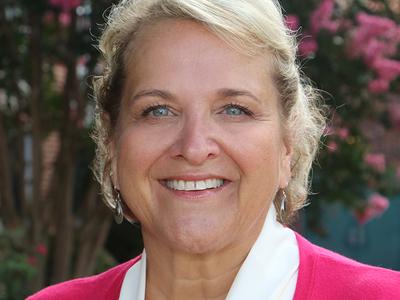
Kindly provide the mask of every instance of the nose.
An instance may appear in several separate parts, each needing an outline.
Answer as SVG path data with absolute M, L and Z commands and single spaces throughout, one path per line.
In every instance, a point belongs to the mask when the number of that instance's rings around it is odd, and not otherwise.
M 193 114 L 187 117 L 182 121 L 183 123 L 177 136 L 176 141 L 172 147 L 172 157 L 186 160 L 189 164 L 198 166 L 203 164 L 208 160 L 212 159 L 218 156 L 220 152 L 220 147 L 218 143 L 215 128 L 213 130 L 212 121 L 206 117 L 199 114 Z

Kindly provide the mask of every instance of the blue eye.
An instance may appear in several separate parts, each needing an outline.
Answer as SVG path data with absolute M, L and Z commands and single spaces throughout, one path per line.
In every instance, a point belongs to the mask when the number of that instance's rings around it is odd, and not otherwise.
M 241 115 L 245 112 L 239 108 L 237 107 L 227 107 L 229 108 L 225 108 L 225 112 L 229 115 Z
M 225 105 L 223 112 L 224 113 L 231 116 L 252 115 L 251 111 L 248 109 L 239 105 L 234 104 L 230 104 L 226 106 Z
M 169 108 L 165 105 L 155 105 L 157 106 L 152 106 L 148 108 L 143 111 L 142 116 L 161 117 L 165 117 L 173 115 Z

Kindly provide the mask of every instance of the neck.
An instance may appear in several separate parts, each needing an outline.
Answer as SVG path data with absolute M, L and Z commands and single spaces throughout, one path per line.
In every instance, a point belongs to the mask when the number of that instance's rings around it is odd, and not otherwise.
M 263 221 L 261 224 L 257 224 L 257 228 L 253 228 L 251 238 L 247 238 L 227 246 L 219 251 L 208 254 L 194 254 L 177 251 L 176 249 L 168 248 L 164 243 L 144 232 L 143 235 L 147 258 L 146 295 L 146 300 L 159 299 L 211 299 L 215 300 L 220 299 L 225 299 L 234 280 L 240 268 L 256 239 L 263 225 Z

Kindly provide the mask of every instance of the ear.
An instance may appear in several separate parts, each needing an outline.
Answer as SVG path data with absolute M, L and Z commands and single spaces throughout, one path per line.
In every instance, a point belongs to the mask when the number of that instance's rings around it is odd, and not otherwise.
M 291 163 L 293 155 L 293 147 L 291 142 L 289 139 L 285 139 L 282 144 L 282 147 L 280 161 L 280 171 L 279 186 L 282 190 L 283 189 L 287 187 L 291 177 Z

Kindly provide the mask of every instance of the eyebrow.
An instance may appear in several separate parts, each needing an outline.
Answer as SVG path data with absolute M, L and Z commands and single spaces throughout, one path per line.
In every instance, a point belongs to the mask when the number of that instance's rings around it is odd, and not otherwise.
M 170 100 L 175 98 L 172 93 L 169 93 L 168 91 L 157 89 L 149 89 L 147 90 L 143 90 L 137 93 L 132 97 L 131 101 L 134 102 L 140 98 L 145 97 L 156 97 L 161 98 L 166 100 Z M 230 88 L 222 88 L 217 91 L 217 95 L 222 98 L 228 98 L 232 97 L 245 96 L 251 98 L 257 102 L 261 104 L 261 100 L 254 95 L 254 94 L 247 90 L 241 90 Z
M 222 88 L 224 89 L 220 89 L 217 93 L 220 97 L 225 98 L 233 97 L 244 96 L 251 98 L 256 101 L 256 102 L 261 103 L 261 100 L 254 95 L 254 94 L 247 90 L 242 90 L 227 88 Z
M 157 89 L 150 89 L 148 90 L 143 90 L 137 93 L 132 97 L 131 101 L 134 102 L 139 99 L 139 98 L 148 96 L 149 97 L 156 97 L 168 100 L 173 99 L 174 97 L 172 94 L 166 91 Z

